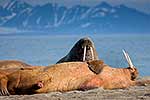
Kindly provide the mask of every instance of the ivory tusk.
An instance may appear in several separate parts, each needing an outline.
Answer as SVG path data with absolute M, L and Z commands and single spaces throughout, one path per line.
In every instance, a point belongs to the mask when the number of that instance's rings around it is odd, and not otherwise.
M 83 60 L 84 61 L 85 61 L 86 53 L 86 45 L 84 48 Z
M 134 68 L 134 67 L 129 55 L 128 56 L 128 52 L 127 54 L 124 50 L 122 50 L 125 58 L 126 58 L 127 61 L 130 68 Z
M 94 48 L 90 47 L 92 58 L 93 61 L 94 59 L 94 54 L 93 49 Z
M 127 55 L 130 65 L 131 68 L 134 68 L 133 64 L 130 57 L 128 53 L 127 54 Z

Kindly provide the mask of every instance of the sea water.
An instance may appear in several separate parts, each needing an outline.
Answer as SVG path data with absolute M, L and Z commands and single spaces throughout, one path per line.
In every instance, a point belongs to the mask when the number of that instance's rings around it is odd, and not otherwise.
M 54 64 L 61 58 L 67 54 L 73 46 L 80 38 L 85 37 L 90 37 L 94 42 L 99 58 L 100 59 L 104 60 L 105 63 L 113 67 L 119 68 L 122 67 L 127 67 L 128 65 L 124 57 L 123 56 L 122 49 L 125 49 L 129 54 L 133 62 L 133 63 L 138 69 L 141 76 L 150 76 L 150 35 L 134 34 L 128 34 L 122 35 L 124 34 L 106 35 L 98 35 L 93 35 L 43 35 L 23 35 L 0 36 L 0 60 L 10 60 L 12 59 L 17 60 L 21 60 L 29 64 L 34 65 L 42 65 L 46 66 L 49 65 Z

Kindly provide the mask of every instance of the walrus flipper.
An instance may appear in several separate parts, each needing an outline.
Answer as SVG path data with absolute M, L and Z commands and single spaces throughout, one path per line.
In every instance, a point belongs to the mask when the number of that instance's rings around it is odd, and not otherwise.
M 147 86 L 145 85 L 150 84 L 150 80 L 138 80 L 133 82 L 135 83 L 132 85 L 141 86 Z
M 10 94 L 7 89 L 7 84 L 8 80 L 7 77 L 4 77 L 0 79 L 0 96 L 6 96 L 10 95 Z
M 105 66 L 103 61 L 101 60 L 96 60 L 92 61 L 88 61 L 87 63 L 90 70 L 97 74 L 98 74 L 102 71 Z

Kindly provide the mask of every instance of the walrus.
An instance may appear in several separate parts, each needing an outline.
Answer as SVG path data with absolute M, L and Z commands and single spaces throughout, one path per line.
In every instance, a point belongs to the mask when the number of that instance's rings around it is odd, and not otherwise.
M 44 67 L 44 68 L 40 70 L 30 69 L 22 69 L 10 74 L 9 75 L 0 77 L 0 95 L 19 94 L 25 94 L 44 93 L 58 91 L 62 92 L 74 90 L 83 90 L 95 88 L 100 87 L 107 89 L 125 88 L 136 85 L 141 85 L 150 84 L 150 80 L 140 81 L 135 80 L 138 75 L 138 71 L 132 63 L 130 58 L 128 54 L 125 51 L 124 53 L 129 65 L 129 67 L 125 68 L 113 68 L 111 67 L 99 60 L 94 60 L 86 62 L 66 62 L 58 64 L 55 64 L 48 67 Z
M 18 60 L 0 60 L 0 69 L 11 68 L 19 68 L 30 67 L 32 65 L 30 65 Z
M 89 37 L 84 37 L 86 38 L 82 38 L 78 41 L 77 42 L 66 56 L 60 59 L 57 63 L 67 62 L 82 61 L 97 60 L 98 60 L 98 56 L 93 42 Z
M 94 73 L 88 69 L 87 64 L 88 63 L 82 62 L 67 62 L 69 63 L 64 63 L 52 65 L 48 67 L 45 67 L 41 70 L 29 69 L 25 69 L 17 70 L 16 72 L 9 74 L 5 76 L 0 77 L 0 95 L 19 94 L 26 94 L 43 93 L 53 91 L 66 91 L 78 88 L 81 82 L 83 83 L 86 78 L 89 78 L 88 75 L 90 76 L 90 74 L 94 75 Z M 42 84 L 41 87 L 37 87 L 40 85 L 38 84 Z M 40 88 L 42 89 L 37 89 Z M 33 91 L 30 91 L 31 90 Z

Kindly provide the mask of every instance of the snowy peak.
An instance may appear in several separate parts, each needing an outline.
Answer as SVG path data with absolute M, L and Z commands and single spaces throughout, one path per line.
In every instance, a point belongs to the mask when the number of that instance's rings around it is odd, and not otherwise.
M 5 4 L 4 8 L 15 13 L 18 13 L 23 10 L 27 8 L 31 8 L 31 5 L 28 4 L 22 1 L 15 0 L 11 0 L 11 1 Z
M 8 27 L 17 28 L 21 30 L 48 30 L 52 32 L 59 32 L 57 33 L 66 32 L 75 32 L 79 33 L 86 32 L 115 32 L 113 33 L 120 32 L 150 32 L 150 30 L 148 26 L 150 26 L 150 15 L 138 11 L 132 8 L 129 8 L 124 5 L 114 6 L 112 6 L 105 2 L 101 2 L 101 3 L 93 7 L 84 6 L 78 5 L 76 5 L 70 8 L 56 4 L 48 3 L 44 5 L 40 5 L 34 6 L 34 7 L 26 3 L 19 0 L 7 0 L 10 1 L 6 3 L 4 7 L 0 7 L 0 26 L 4 27 Z

